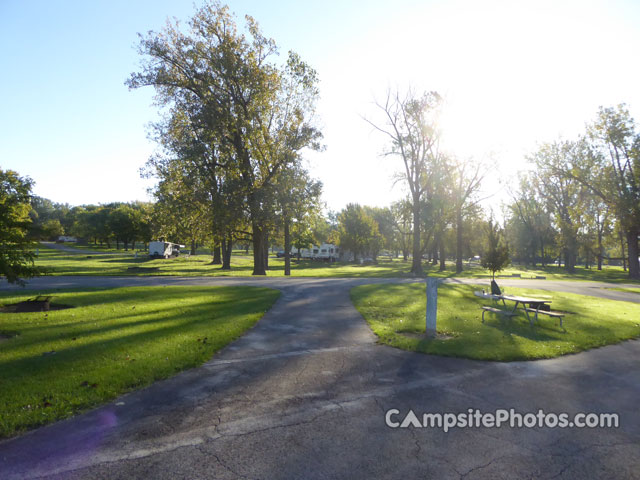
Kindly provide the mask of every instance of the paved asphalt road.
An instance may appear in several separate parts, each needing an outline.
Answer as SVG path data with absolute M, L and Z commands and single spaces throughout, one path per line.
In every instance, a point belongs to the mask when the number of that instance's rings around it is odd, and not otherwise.
M 282 289 L 282 297 L 254 328 L 203 366 L 121 397 L 109 405 L 0 443 L 0 479 L 46 478 L 51 479 L 187 479 L 292 479 L 465 478 L 640 478 L 640 417 L 637 404 L 640 397 L 640 341 L 631 341 L 561 358 L 531 362 L 493 363 L 415 354 L 376 344 L 374 335 L 349 300 L 349 288 L 358 284 L 391 281 L 387 279 L 281 279 L 141 277 L 43 277 L 32 282 L 32 288 L 99 286 L 186 284 L 258 284 Z M 513 408 L 520 412 L 614 412 L 620 414 L 620 428 L 454 428 L 447 433 L 433 428 L 390 428 L 385 425 L 385 412 L 392 407 L 400 411 L 400 421 L 406 413 L 465 412 L 470 408 L 486 412 Z M 501 284 L 571 291 L 617 298 L 619 293 L 569 282 L 501 280 Z M 623 297 L 640 301 L 633 293 Z

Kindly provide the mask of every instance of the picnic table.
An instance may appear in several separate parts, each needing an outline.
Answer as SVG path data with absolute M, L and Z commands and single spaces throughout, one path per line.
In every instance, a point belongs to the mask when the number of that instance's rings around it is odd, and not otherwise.
M 514 314 L 519 304 L 522 304 L 529 323 L 533 326 L 533 321 L 528 313 L 532 312 L 535 313 L 535 321 L 537 321 L 538 313 L 541 311 L 546 314 L 551 313 L 543 307 L 543 306 L 551 303 L 551 300 L 547 299 L 535 298 L 510 295 L 502 295 L 500 296 L 503 301 L 510 301 L 514 302 L 514 308 L 510 311 Z
M 519 296 L 502 294 L 502 295 L 487 294 L 483 292 L 473 292 L 476 296 L 502 302 L 504 306 L 507 306 L 506 301 L 514 302 L 514 306 L 510 311 L 501 310 L 494 307 L 487 306 L 483 306 L 482 322 L 484 323 L 484 313 L 487 311 L 507 316 L 511 316 L 515 315 L 519 305 L 521 305 L 531 326 L 538 320 L 538 314 L 542 314 L 559 319 L 560 323 L 560 327 L 563 327 L 562 320 L 564 313 L 551 311 L 548 306 L 551 302 L 550 299 Z M 535 315 L 531 318 L 530 313 Z

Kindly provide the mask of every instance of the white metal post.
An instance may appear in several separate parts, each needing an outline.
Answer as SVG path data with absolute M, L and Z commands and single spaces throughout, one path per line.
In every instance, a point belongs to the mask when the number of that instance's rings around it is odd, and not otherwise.
M 434 278 L 427 278 L 426 285 L 426 335 L 432 337 L 436 337 L 437 304 L 437 288 L 438 280 Z

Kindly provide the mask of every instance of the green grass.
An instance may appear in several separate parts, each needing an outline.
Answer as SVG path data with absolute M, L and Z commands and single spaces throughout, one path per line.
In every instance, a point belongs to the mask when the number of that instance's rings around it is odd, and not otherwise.
M 622 292 L 635 293 L 640 294 L 640 288 L 610 288 L 611 290 L 622 291 Z
M 106 256 L 81 254 L 72 254 L 42 247 L 36 264 L 47 269 L 50 275 L 165 275 L 188 276 L 251 276 L 253 261 L 251 254 L 247 255 L 240 251 L 233 252 L 231 271 L 221 271 L 219 265 L 211 265 L 211 256 L 207 255 L 182 256 L 174 259 L 150 259 L 144 253 L 135 258 L 132 253 Z M 377 265 L 358 265 L 339 262 L 331 263 L 308 261 L 292 261 L 292 276 L 305 277 L 359 277 L 384 278 L 413 277 L 409 272 L 410 264 L 399 259 L 391 260 L 380 258 Z M 588 280 L 621 283 L 632 283 L 620 267 L 606 267 L 602 270 L 577 268 L 575 274 L 569 275 L 557 267 L 547 267 L 543 269 L 529 269 L 522 267 L 512 267 L 500 273 L 504 275 L 520 274 L 522 278 L 533 278 L 537 276 L 544 276 L 548 279 L 561 280 Z M 436 277 L 490 277 L 487 271 L 479 267 L 468 267 L 460 274 L 456 274 L 454 265 L 449 262 L 447 270 L 440 272 L 438 268 L 425 265 L 425 274 Z M 270 256 L 270 265 L 269 276 L 284 276 L 284 260 Z
M 146 385 L 207 361 L 213 354 L 253 326 L 280 296 L 278 290 L 250 287 L 144 287 L 103 290 L 67 290 L 55 292 L 53 302 L 72 305 L 76 308 L 39 313 L 0 313 L 0 334 L 13 337 L 0 341 L 0 437 L 10 436 L 30 428 L 67 417 L 85 409 L 113 399 L 123 393 Z M 31 298 L 37 294 L 31 291 L 28 295 L 0 294 L 0 303 L 5 305 Z
M 508 294 L 552 295 L 552 310 L 567 312 L 563 322 L 565 330 L 559 327 L 558 320 L 542 315 L 534 327 L 530 326 L 523 312 L 509 320 L 489 312 L 485 316 L 485 324 L 481 323 L 481 306 L 492 303 L 474 296 L 472 292 L 480 287 L 469 285 L 440 285 L 438 291 L 438 333 L 450 335 L 450 339 L 426 339 L 419 334 L 424 334 L 426 301 L 424 284 L 406 284 L 400 285 L 379 284 L 355 287 L 351 292 L 353 302 L 382 343 L 407 350 L 433 354 L 485 360 L 506 361 L 550 358 L 606 345 L 640 336 L 640 305 L 630 302 L 615 301 L 566 293 L 514 288 L 508 288 Z

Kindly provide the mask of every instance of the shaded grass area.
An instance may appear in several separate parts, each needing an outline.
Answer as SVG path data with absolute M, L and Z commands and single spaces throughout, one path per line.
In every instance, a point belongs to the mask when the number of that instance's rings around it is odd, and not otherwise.
M 30 428 L 70 416 L 84 409 L 109 401 L 123 393 L 168 377 L 181 370 L 202 364 L 215 352 L 237 338 L 257 322 L 278 298 L 279 292 L 273 289 L 252 287 L 136 287 L 105 290 L 79 289 L 47 292 L 55 295 L 54 302 L 72 305 L 73 309 L 33 313 L 0 313 L 0 433 L 0 437 L 10 436 Z M 0 303 L 4 305 L 20 302 L 36 295 L 33 291 L 28 295 L 0 294 Z
M 235 251 L 231 261 L 232 271 L 222 271 L 219 265 L 211 265 L 211 256 L 205 255 L 183 256 L 171 259 L 150 259 L 144 254 L 139 254 L 137 259 L 131 253 L 124 255 L 95 256 L 83 254 L 72 254 L 42 247 L 36 264 L 46 269 L 50 275 L 137 275 L 214 276 L 250 276 L 253 268 L 253 257 L 240 251 Z M 392 260 L 380 258 L 377 265 L 360 265 L 337 262 L 329 264 L 324 262 L 305 260 L 292 262 L 292 276 L 305 277 L 325 277 L 410 278 L 414 276 L 409 273 L 410 263 L 397 259 Z M 557 267 L 547 267 L 543 269 L 529 269 L 522 267 L 512 267 L 500 273 L 505 275 L 520 274 L 522 278 L 533 278 L 537 276 L 544 276 L 548 279 L 561 280 L 585 280 L 615 282 L 621 283 L 630 282 L 626 273 L 619 267 L 606 267 L 601 271 L 577 268 L 575 274 L 569 275 Z M 449 262 L 447 270 L 441 272 L 437 267 L 425 265 L 425 274 L 435 277 L 490 278 L 487 271 L 478 266 L 468 267 L 460 274 L 455 274 L 455 265 Z M 268 276 L 284 276 L 284 260 L 271 255 L 269 260 L 270 268 Z
M 540 314 L 538 323 L 531 327 L 522 311 L 510 320 L 487 311 L 485 323 L 481 323 L 481 305 L 504 307 L 474 296 L 472 292 L 480 287 L 471 285 L 440 285 L 438 289 L 438 309 L 437 332 L 451 337 L 447 339 L 424 339 L 426 299 L 424 284 L 376 284 L 356 287 L 350 291 L 353 302 L 382 343 L 407 350 L 440 355 L 499 361 L 527 360 L 554 357 L 615 343 L 640 336 L 640 305 L 631 302 L 615 301 L 567 293 L 515 288 L 508 288 L 508 294 L 535 296 L 540 295 L 552 295 L 552 310 L 567 312 L 561 329 L 558 320 Z

